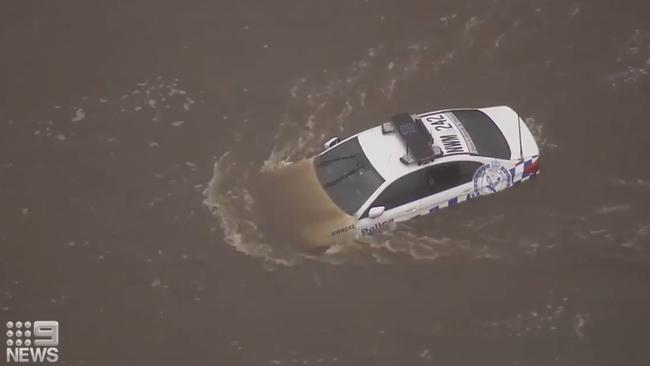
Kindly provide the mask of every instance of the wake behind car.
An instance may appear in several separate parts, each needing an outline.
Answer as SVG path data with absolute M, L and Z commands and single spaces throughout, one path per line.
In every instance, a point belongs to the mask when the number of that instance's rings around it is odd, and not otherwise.
M 290 185 L 281 199 L 289 205 L 293 218 L 288 220 L 289 224 L 295 223 L 294 231 L 299 241 L 316 246 L 325 246 L 351 237 L 371 235 L 387 225 L 435 212 L 440 209 L 501 191 L 534 177 L 539 173 L 539 149 L 530 131 L 514 110 L 504 106 L 476 109 L 447 109 L 418 114 L 397 114 L 387 122 L 342 140 L 334 137 L 325 143 L 326 150 L 312 159 L 304 160 L 286 168 L 283 173 Z

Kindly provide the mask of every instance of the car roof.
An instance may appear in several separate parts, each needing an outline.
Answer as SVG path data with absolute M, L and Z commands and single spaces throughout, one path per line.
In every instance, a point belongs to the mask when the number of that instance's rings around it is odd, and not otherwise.
M 399 160 L 406 152 L 404 145 L 397 134 L 383 134 L 380 125 L 373 128 L 366 130 L 356 135 L 362 148 L 368 159 L 382 177 L 387 181 L 391 181 L 406 174 L 411 171 L 417 170 L 418 164 L 405 165 Z
M 408 165 L 399 160 L 407 155 L 409 141 L 405 141 L 403 134 L 394 130 L 395 124 L 390 122 L 388 130 L 379 125 L 366 130 L 349 137 L 345 141 L 356 138 L 367 157 L 379 174 L 388 182 L 392 181 L 424 166 L 430 166 L 455 161 L 494 159 L 494 155 L 483 155 L 477 149 L 482 141 L 474 141 L 471 132 L 466 130 L 464 121 L 458 120 L 457 113 L 449 112 L 465 112 L 480 111 L 486 115 L 503 135 L 510 150 L 510 155 L 499 159 L 512 159 L 515 154 L 520 156 L 521 150 L 528 155 L 538 155 L 539 151 L 532 135 L 515 111 L 506 106 L 497 106 L 481 108 L 452 108 L 421 113 L 413 116 L 417 123 L 422 123 L 426 129 L 433 137 L 434 145 L 442 151 L 442 156 L 438 156 L 431 162 L 424 163 L 420 165 L 414 162 Z M 450 125 L 452 129 L 446 129 L 441 123 Z M 411 156 L 406 161 L 418 159 Z M 422 134 L 423 129 L 418 128 Z M 331 148 L 336 150 L 336 145 Z
M 424 165 L 429 166 L 452 161 L 467 160 L 471 156 L 472 144 L 470 139 L 466 140 L 458 133 L 463 149 L 450 152 L 443 149 L 443 156 L 437 158 L 432 162 L 421 165 L 415 163 L 411 164 L 405 164 L 399 159 L 406 154 L 406 147 L 398 133 L 383 133 L 381 125 L 361 132 L 350 138 L 358 138 L 360 144 L 368 159 L 379 173 L 387 181 L 392 181 L 411 172 L 416 171 Z M 441 146 L 443 143 L 440 138 L 441 134 L 432 129 L 433 127 L 426 123 L 429 133 L 433 136 L 435 145 Z M 429 112 L 417 115 L 418 118 L 424 119 L 428 116 L 433 116 L 454 110 L 443 110 L 439 111 Z

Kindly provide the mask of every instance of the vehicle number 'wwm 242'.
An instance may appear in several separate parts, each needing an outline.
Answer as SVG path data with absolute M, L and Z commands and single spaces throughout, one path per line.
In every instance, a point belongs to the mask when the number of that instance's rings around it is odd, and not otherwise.
M 458 130 L 455 123 L 447 118 L 447 114 L 436 114 L 423 117 L 424 121 L 425 122 L 432 126 L 433 131 L 437 135 L 441 142 L 441 146 L 446 154 L 461 153 L 466 152 L 466 149 L 460 138 Z

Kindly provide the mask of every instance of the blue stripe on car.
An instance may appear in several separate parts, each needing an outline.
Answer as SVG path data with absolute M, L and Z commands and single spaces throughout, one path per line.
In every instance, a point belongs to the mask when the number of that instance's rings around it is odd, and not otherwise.
M 531 159 L 524 161 L 524 170 L 522 174 L 522 177 L 526 177 L 527 175 L 526 171 L 528 167 L 532 164 L 532 159 Z

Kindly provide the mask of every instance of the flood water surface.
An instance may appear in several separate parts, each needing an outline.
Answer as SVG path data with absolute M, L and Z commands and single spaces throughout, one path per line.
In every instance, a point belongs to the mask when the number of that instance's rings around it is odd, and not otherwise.
M 650 124 L 650 5 L 644 1 L 441 1 L 405 3 L 368 1 L 328 2 L 186 2 L 154 1 L 97 5 L 84 2 L 13 2 L 2 6 L 0 28 L 0 191 L 0 321 L 59 320 L 61 364 L 70 365 L 476 365 L 646 365 L 650 360 L 648 337 L 650 297 Z M 323 194 L 311 159 L 331 136 L 343 138 L 376 125 L 397 113 L 507 104 L 516 110 L 534 134 L 541 151 L 541 174 L 537 180 L 508 191 L 408 221 L 372 239 L 343 241 L 325 250 L 306 250 L 301 239 L 318 240 L 350 219 Z

